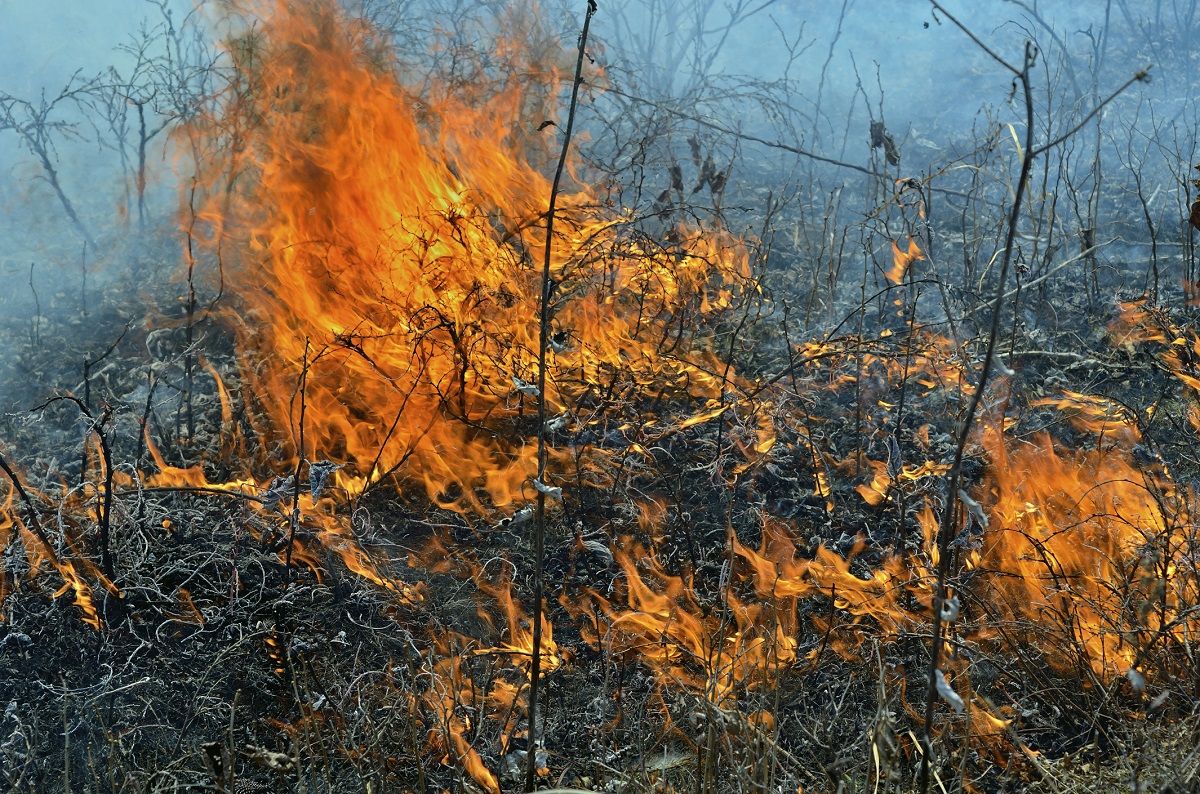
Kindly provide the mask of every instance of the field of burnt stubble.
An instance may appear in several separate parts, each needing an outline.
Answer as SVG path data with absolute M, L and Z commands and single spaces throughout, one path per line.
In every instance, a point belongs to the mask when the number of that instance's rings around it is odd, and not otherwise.
M 1197 112 L 1186 33 L 1200 31 L 1200 10 L 1181 0 L 1148 17 L 1131 3 L 1097 3 L 1095 26 L 1079 30 L 1017 2 L 1009 25 L 985 28 L 934 3 L 924 20 L 962 48 L 960 88 L 986 90 L 966 132 L 933 104 L 949 78 L 916 52 L 899 101 L 884 90 L 900 77 L 833 53 L 856 24 L 851 2 L 828 34 L 775 4 L 634 4 L 572 8 L 370 2 L 347 10 L 316 0 L 241 8 L 202 35 L 199 15 L 142 30 L 135 68 L 79 81 L 41 104 L 0 93 L 0 130 L 26 147 L 46 189 L 28 193 L 33 211 L 62 218 L 43 261 L 13 265 L 0 328 L 0 548 L 0 778 L 14 791 L 521 791 L 532 787 L 614 792 L 1198 791 L 1200 531 L 1194 518 L 1200 425 Z M 98 213 L 60 177 L 54 141 L 68 132 L 95 137 L 124 164 L 119 213 Z M 718 68 L 770 19 L 790 54 L 778 77 L 733 77 Z M 177 202 L 167 214 L 152 199 L 154 161 L 173 162 Z M 928 112 L 892 107 L 925 95 Z

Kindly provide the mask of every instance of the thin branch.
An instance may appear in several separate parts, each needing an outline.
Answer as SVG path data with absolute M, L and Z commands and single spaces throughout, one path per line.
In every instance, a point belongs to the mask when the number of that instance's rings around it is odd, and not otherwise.
M 939 558 L 936 584 L 932 606 L 934 619 L 933 638 L 927 682 L 926 705 L 921 739 L 923 748 L 920 771 L 920 791 L 925 794 L 929 791 L 932 756 L 932 727 L 937 695 L 936 677 L 940 675 L 940 662 L 943 626 L 941 605 L 945 596 L 946 580 L 949 574 L 950 546 L 957 504 L 956 500 L 965 450 L 974 422 L 975 417 L 992 370 L 999 333 L 1000 320 L 1006 292 L 1005 287 L 1014 249 L 1014 242 L 1026 188 L 1033 161 L 1034 108 L 1029 73 L 1036 61 L 1037 50 L 1031 42 L 1026 42 L 1023 68 L 1016 74 L 1024 95 L 1026 115 L 1026 139 L 1019 177 L 1009 217 L 1003 257 L 995 297 L 992 303 L 992 319 L 986 351 L 978 382 L 960 427 L 938 534 Z
M 307 377 L 309 373 L 310 362 L 309 358 L 310 340 L 306 335 L 303 357 L 303 366 L 297 389 L 300 403 L 297 456 L 293 477 L 293 503 L 289 518 L 289 530 L 285 566 L 286 574 L 285 589 L 292 577 L 292 560 L 294 543 L 301 516 L 299 499 L 300 495 L 301 471 L 306 459 L 304 434 L 305 426 Z
M 1 453 L 0 455 L 0 467 L 9 478 L 26 508 L 29 527 L 40 542 L 56 568 L 60 566 L 57 556 L 44 531 L 37 514 L 37 509 L 19 477 Z M 16 532 L 15 528 L 11 531 Z
M 746 133 L 737 131 L 717 123 L 655 101 L 624 92 L 609 85 L 604 92 L 612 94 L 661 110 L 677 117 L 693 122 L 739 139 L 756 143 L 769 147 L 789 152 L 818 161 L 849 169 L 872 176 L 881 176 L 876 172 L 863 166 L 820 155 L 802 148 L 776 141 L 772 141 Z
M 967 27 L 951 14 L 936 0 L 930 0 L 933 7 L 948 19 L 966 35 L 981 49 L 1003 67 L 1014 74 L 1018 80 L 1028 77 L 1025 69 L 1019 69 L 1008 62 L 990 48 Z
M 1152 66 L 1148 65 L 1145 69 L 1139 70 L 1128 80 L 1102 101 L 1095 106 L 1085 117 L 1069 130 L 1053 140 L 1036 148 L 1031 154 L 1036 157 L 1064 142 L 1080 130 L 1107 105 L 1136 82 L 1150 82 L 1150 76 L 1149 71 Z
M 539 312 L 538 407 L 538 449 L 536 518 L 534 526 L 534 588 L 532 612 L 532 650 L 530 668 L 530 689 L 528 711 L 526 775 L 525 788 L 527 792 L 535 791 L 537 779 L 537 707 L 540 679 L 544 577 L 544 546 L 546 515 L 546 499 L 545 474 L 548 460 L 546 386 L 547 355 L 550 329 L 551 257 L 556 203 L 571 141 L 590 23 L 597 9 L 595 0 L 587 0 L 587 10 L 578 42 L 578 56 L 561 151 L 550 193 L 547 214 Z

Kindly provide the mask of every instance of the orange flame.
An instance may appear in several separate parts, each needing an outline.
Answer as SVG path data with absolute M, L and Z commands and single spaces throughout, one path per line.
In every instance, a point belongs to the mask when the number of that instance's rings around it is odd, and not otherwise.
M 482 647 L 478 641 L 454 632 L 446 632 L 434 638 L 438 658 L 431 660 L 425 672 L 430 684 L 423 701 L 430 712 L 428 742 L 430 748 L 441 753 L 442 763 L 459 765 L 486 791 L 500 792 L 496 775 L 489 769 L 477 747 L 481 739 L 503 754 L 509 751 L 509 741 L 519 734 L 519 722 L 527 714 L 529 665 L 532 646 L 529 619 L 513 596 L 507 579 L 495 585 L 485 579 L 477 569 L 474 575 L 482 591 L 493 597 L 508 623 L 508 639 L 493 647 Z M 546 621 L 544 625 L 542 676 L 559 668 L 563 662 Z M 472 657 L 484 657 L 491 663 L 482 681 L 473 677 L 468 660 Z M 492 623 L 491 613 L 481 605 L 479 614 L 488 624 Z M 483 730 L 482 719 L 490 723 L 490 731 Z M 474 722 L 470 714 L 480 715 Z
M 626 541 L 614 554 L 624 573 L 628 610 L 614 604 L 590 589 L 582 599 L 563 599 L 563 604 L 575 617 L 589 621 L 582 633 L 591 645 L 612 654 L 634 656 L 654 670 L 662 682 L 706 695 L 717 707 L 727 707 L 743 689 L 765 683 L 796 660 L 796 646 L 789 615 L 773 613 L 770 606 L 743 601 L 727 589 L 720 595 L 728 609 L 728 619 L 705 604 L 685 578 L 667 573 L 647 551 L 634 541 Z M 593 606 L 609 618 L 604 624 L 595 617 Z
M 467 736 L 474 727 L 464 705 L 474 711 L 482 694 L 464 669 L 463 656 L 447 644 L 439 648 L 440 657 L 428 672 L 432 683 L 423 700 L 430 711 L 429 747 L 441 753 L 443 764 L 461 764 L 474 781 L 490 794 L 499 794 L 500 788 L 495 774 L 487 768 L 482 757 Z
M 114 595 L 119 595 L 117 588 L 89 561 L 80 555 L 75 560 L 65 556 L 67 550 L 74 551 L 72 539 L 69 535 L 63 538 L 64 551 L 59 553 L 26 525 L 14 505 L 15 489 L 6 486 L 1 493 L 4 504 L 0 504 L 0 555 L 22 557 L 29 570 L 24 574 L 28 580 L 34 580 L 46 565 L 59 574 L 64 583 L 51 596 L 57 598 L 72 591 L 75 605 L 80 609 L 82 620 L 93 628 L 100 629 L 104 624 L 93 598 L 93 587 L 97 586 Z M 5 568 L 0 570 L 0 604 L 2 604 L 13 584 L 8 581 L 13 572 Z
M 540 172 L 554 138 L 532 132 L 537 121 L 554 116 L 552 89 L 560 83 L 553 57 L 516 64 L 529 53 L 502 43 L 494 58 L 541 80 L 542 86 L 511 83 L 489 96 L 452 96 L 441 88 L 419 98 L 397 81 L 365 46 L 366 30 L 329 8 L 279 1 L 250 37 L 232 44 L 229 52 L 244 80 L 215 115 L 187 129 L 194 150 L 213 153 L 197 165 L 207 177 L 204 217 L 211 228 L 210 246 L 238 256 L 225 273 L 242 300 L 231 320 L 242 342 L 242 374 L 269 413 L 285 460 L 299 454 L 348 463 L 337 481 L 351 496 L 382 477 L 400 476 L 422 482 L 434 502 L 458 511 L 512 511 L 532 497 L 533 447 L 521 442 L 534 404 L 541 262 L 549 182 Z M 727 235 L 678 228 L 669 245 L 655 246 L 629 232 L 629 218 L 597 208 L 585 187 L 561 196 L 551 267 L 556 286 L 551 308 L 556 339 L 545 396 L 553 412 L 569 411 L 602 388 L 714 400 L 720 396 L 723 371 L 695 331 L 705 316 L 728 309 L 749 275 L 746 250 Z M 301 398 L 306 412 L 305 450 L 296 449 Z M 654 352 L 664 345 L 674 349 L 670 358 Z
M 910 237 L 906 252 L 901 250 L 897 241 L 893 240 L 891 244 L 893 255 L 893 266 L 885 274 L 886 278 L 894 284 L 901 284 L 912 262 L 926 258 L 923 253 L 917 245 L 915 239 Z
M 1002 444 L 994 435 L 988 445 L 993 459 L 984 491 L 991 499 L 991 525 L 971 566 L 994 575 L 980 579 L 979 603 L 987 608 L 990 630 L 1001 628 L 1014 645 L 1028 639 L 1054 666 L 1105 682 L 1138 665 L 1162 643 L 1182 639 L 1191 629 L 1186 606 L 1197 572 L 1181 570 L 1176 563 L 1184 541 L 1178 529 L 1187 525 L 1189 496 L 1152 466 L 1135 467 L 1127 453 L 1119 449 L 1061 451 L 1043 434 L 1030 442 Z

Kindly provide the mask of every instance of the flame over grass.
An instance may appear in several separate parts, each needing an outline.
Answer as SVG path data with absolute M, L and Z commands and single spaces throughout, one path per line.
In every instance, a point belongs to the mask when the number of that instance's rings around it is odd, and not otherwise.
M 472 517 L 510 515 L 533 497 L 538 302 L 548 193 L 546 163 L 558 145 L 551 120 L 561 82 L 553 49 L 538 51 L 502 37 L 481 87 L 401 83 L 373 31 L 321 3 L 278 1 L 228 47 L 235 79 L 214 112 L 178 131 L 198 171 L 186 210 L 203 220 L 202 249 L 235 297 L 223 316 L 238 337 L 240 374 L 267 420 L 259 430 L 275 471 L 300 472 L 300 461 L 335 460 L 339 499 L 390 477 L 422 485 L 432 502 Z M 745 695 L 779 684 L 790 669 L 818 662 L 824 649 L 862 661 L 866 642 L 889 643 L 928 632 L 939 557 L 936 514 L 947 464 L 922 429 L 903 460 L 888 396 L 898 390 L 954 408 L 973 388 L 963 345 L 911 329 L 905 340 L 827 340 L 799 345 L 791 387 L 750 389 L 713 350 L 709 329 L 756 289 L 745 244 L 720 229 L 670 228 L 656 241 L 622 208 L 605 207 L 579 174 L 562 197 L 551 256 L 553 346 L 545 396 L 552 411 L 601 440 L 553 451 L 552 482 L 570 463 L 579 484 L 612 485 L 614 464 L 651 471 L 656 450 L 678 440 L 681 447 L 719 422 L 729 460 L 710 463 L 712 485 L 731 488 L 785 457 L 811 481 L 829 516 L 853 492 L 875 511 L 916 507 L 916 523 L 902 515 L 900 540 L 880 549 L 863 531 L 844 555 L 803 538 L 801 527 L 758 508 L 762 540 L 754 549 L 729 530 L 721 582 L 698 581 L 694 569 L 667 566 L 654 547 L 669 512 L 666 499 L 648 492 L 637 504 L 638 540 L 632 526 L 607 526 L 618 578 L 611 592 L 564 589 L 560 602 L 593 649 L 646 664 L 662 686 L 698 693 L 717 709 L 737 709 Z M 1191 494 L 1159 462 L 1138 460 L 1138 412 L 1094 396 L 1070 392 L 1032 404 L 1062 412 L 1100 444 L 1069 452 L 1044 434 L 1025 441 L 1005 435 L 1007 418 L 994 415 L 973 440 L 990 464 L 953 546 L 961 608 L 946 666 L 977 731 L 1006 734 L 1008 717 L 971 692 L 964 646 L 1030 653 L 1094 686 L 1134 671 L 1170 671 L 1193 634 L 1198 602 L 1195 539 L 1189 535 Z M 500 790 L 479 749 L 484 732 L 501 755 L 523 728 L 533 633 L 510 576 L 490 578 L 460 550 L 437 537 L 409 559 L 412 566 L 471 579 L 487 600 L 478 613 L 493 637 L 486 642 L 455 632 L 436 633 L 413 709 L 424 709 L 430 751 L 465 768 L 484 791 Z M 410 605 L 424 599 L 425 589 L 393 580 L 388 561 L 357 540 L 331 497 L 298 496 L 291 526 L 276 497 L 259 515 L 260 539 L 274 543 L 299 527 L 289 558 L 321 577 L 325 552 Z M 59 557 L 27 531 L 6 489 L 0 507 L 0 537 L 22 540 L 31 575 L 53 566 L 91 625 L 101 627 L 90 584 L 113 588 L 66 537 L 73 558 Z M 1194 396 L 1200 392 L 1200 341 L 1142 304 L 1128 304 L 1112 332 L 1119 342 L 1161 344 L 1160 360 Z M 842 460 L 821 445 L 817 404 L 852 395 L 868 443 L 891 441 L 883 461 L 858 448 Z M 148 483 L 210 488 L 200 468 L 173 468 L 146 437 L 159 471 Z M 215 368 L 205 365 L 216 380 L 227 441 L 237 446 L 230 393 Z M 890 280 L 899 283 L 922 253 L 912 239 L 904 252 L 896 242 Z M 543 617 L 543 671 L 570 664 Z M 269 501 L 255 478 L 219 486 L 246 500 Z M 179 605 L 191 621 L 205 619 L 183 589 Z M 606 449 L 602 430 L 614 426 L 624 443 Z M 94 489 L 69 507 L 88 516 Z M 488 689 L 476 687 L 476 665 L 489 667 Z M 0 602 L 13 585 L 0 578 Z
M 16 508 L 16 489 L 6 480 L 0 482 L 0 560 L 0 607 L 14 588 L 19 587 L 18 577 L 23 574 L 26 581 L 35 581 L 46 569 L 55 571 L 63 583 L 50 597 L 57 598 L 69 592 L 80 612 L 80 618 L 88 625 L 98 630 L 104 626 L 104 620 L 96 604 L 94 593 L 97 587 L 115 597 L 121 596 L 118 589 L 78 547 L 76 540 L 82 533 L 74 531 L 73 520 L 78 514 L 95 521 L 89 505 L 95 504 L 95 489 L 90 486 L 65 495 L 61 540 L 46 537 L 43 527 L 35 532 Z
M 1049 667 L 1089 688 L 1105 688 L 1128 677 L 1140 693 L 1148 684 L 1161 687 L 1188 670 L 1200 593 L 1190 508 L 1194 495 L 1142 448 L 1136 413 L 1103 397 L 1067 392 L 1032 404 L 1063 412 L 1078 430 L 1098 442 L 1069 451 L 1043 433 L 1024 440 L 1005 434 L 1010 418 L 993 409 L 972 442 L 989 463 L 951 546 L 956 605 L 948 618 L 951 638 L 944 667 L 966 702 L 965 722 L 973 739 L 998 758 L 1000 745 L 1032 755 L 1009 731 L 1010 711 L 974 694 L 969 675 L 971 655 L 991 650 Z M 729 535 L 733 566 L 725 565 L 720 585 L 694 581 L 690 572 L 669 573 L 651 549 L 626 540 L 613 547 L 622 574 L 615 592 L 604 596 L 593 589 L 560 600 L 582 625 L 584 638 L 596 649 L 641 660 L 666 688 L 684 688 L 703 695 L 719 708 L 732 708 L 758 690 L 777 685 L 788 668 L 817 661 L 826 647 L 845 659 L 864 660 L 863 643 L 890 643 L 928 631 L 939 558 L 936 482 L 945 465 L 934 461 L 895 463 L 867 460 L 874 481 L 857 489 L 867 503 L 880 509 L 900 504 L 902 492 L 918 504 L 919 544 L 901 553 L 873 546 L 861 535 L 845 557 L 822 545 L 810 550 L 792 523 L 763 514 L 761 545 L 753 549 Z M 940 390 L 959 382 L 937 353 L 942 343 L 932 338 L 904 377 Z M 847 354 L 811 347 L 813 361 L 827 352 L 826 382 L 845 392 L 876 352 Z M 1007 385 L 993 384 L 994 409 L 1007 405 Z M 796 423 L 799 409 L 775 418 L 780 429 Z M 896 373 L 889 365 L 881 377 L 890 381 Z M 812 443 L 797 433 L 797 447 Z M 832 470 L 850 469 L 830 460 Z
M 1000 443 L 995 437 L 989 445 L 992 465 L 983 488 L 992 522 L 969 565 L 986 574 L 973 589 L 982 610 L 980 629 L 1003 637 L 1013 648 L 1029 643 L 1060 671 L 1081 675 L 1085 683 L 1103 685 L 1133 668 L 1148 667 L 1170 675 L 1174 668 L 1169 656 L 1187 643 L 1197 599 L 1197 570 L 1187 564 L 1190 493 L 1173 482 L 1161 466 L 1135 465 L 1128 451 L 1117 448 L 1065 452 L 1043 434 L 1027 442 Z
M 391 474 L 423 482 L 431 499 L 451 509 L 485 514 L 527 500 L 535 449 L 524 442 L 535 395 L 540 276 L 549 185 L 540 168 L 557 142 L 553 132 L 534 132 L 540 120 L 554 118 L 554 90 L 562 83 L 552 63 L 531 62 L 528 50 L 502 41 L 493 55 L 519 76 L 488 96 L 441 87 L 418 94 L 400 83 L 367 43 L 368 31 L 319 3 L 279 3 L 230 51 L 241 78 L 216 115 L 188 127 L 194 150 L 213 153 L 198 162 L 211 251 L 234 257 L 223 272 L 239 301 L 228 316 L 242 343 L 242 374 L 268 413 L 281 460 L 330 458 L 348 464 L 338 483 L 352 494 Z M 745 248 L 721 232 L 676 229 L 664 245 L 636 235 L 626 213 L 597 206 L 586 187 L 577 182 L 560 199 L 552 257 L 554 344 L 546 398 L 553 412 L 574 411 L 612 396 L 718 400 L 724 371 L 698 331 L 751 283 Z M 298 450 L 301 372 L 304 376 L 304 450 Z
M 441 538 L 435 537 L 419 555 L 414 555 L 409 562 L 431 571 L 450 572 L 474 580 L 478 594 L 477 616 L 487 630 L 479 632 L 488 639 L 479 639 L 457 631 L 434 631 L 431 639 L 435 650 L 422 669 L 421 678 L 427 683 L 421 699 L 427 715 L 427 746 L 445 764 L 460 765 L 484 791 L 499 792 L 498 776 L 487 767 L 477 747 L 486 746 L 490 754 L 509 754 L 511 740 L 525 732 L 524 716 L 527 712 L 529 671 L 532 648 L 531 619 L 513 593 L 510 565 L 503 561 L 501 575 L 493 579 L 469 554 L 454 550 Z M 568 657 L 554 642 L 553 626 L 543 614 L 542 672 L 545 676 L 561 668 Z

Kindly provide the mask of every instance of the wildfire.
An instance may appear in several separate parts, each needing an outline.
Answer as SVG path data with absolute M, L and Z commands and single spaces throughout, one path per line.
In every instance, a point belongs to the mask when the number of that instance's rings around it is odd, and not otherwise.
M 764 473 L 809 487 L 828 518 L 847 500 L 873 517 L 888 515 L 891 538 L 859 525 L 838 543 L 813 540 L 764 497 L 747 508 L 760 540 L 743 543 L 728 516 L 719 571 L 667 559 L 661 550 L 669 509 L 653 484 L 586 543 L 580 518 L 576 546 L 612 562 L 613 587 L 563 585 L 558 602 L 592 650 L 645 665 L 663 690 L 686 690 L 716 711 L 731 711 L 829 650 L 856 663 L 907 638 L 925 636 L 936 608 L 954 636 L 937 688 L 968 724 L 971 739 L 1009 735 L 1009 715 L 973 692 L 967 649 L 998 646 L 1037 654 L 1056 669 L 1097 687 L 1152 667 L 1169 671 L 1172 650 L 1188 646 L 1196 600 L 1194 550 L 1183 535 L 1193 495 L 1144 447 L 1139 409 L 1071 391 L 1028 404 L 1058 412 L 1095 443 L 1070 450 L 1044 432 L 1022 440 L 1011 435 L 1006 387 L 992 384 L 990 411 L 968 448 L 987 467 L 953 522 L 952 606 L 938 600 L 939 519 L 950 458 L 892 395 L 955 414 L 974 390 L 966 345 L 921 331 L 805 342 L 794 347 L 793 379 L 752 384 L 715 350 L 712 329 L 744 299 L 760 297 L 745 243 L 724 230 L 677 225 L 654 240 L 629 210 L 603 206 L 577 162 L 550 241 L 552 340 L 545 395 L 535 385 L 550 160 L 561 81 L 556 52 L 502 40 L 478 75 L 488 88 L 404 84 L 367 27 L 320 3 L 276 1 L 227 50 L 235 78 L 213 112 L 176 132 L 197 173 L 185 213 L 198 213 L 203 264 L 215 264 L 234 297 L 221 316 L 238 338 L 238 377 L 247 388 L 270 468 L 215 486 L 199 468 L 172 467 L 146 431 L 144 442 L 159 472 L 135 484 L 218 490 L 254 512 L 247 526 L 264 547 L 321 578 L 328 554 L 408 606 L 422 602 L 428 590 L 396 579 L 389 557 L 355 536 L 343 507 L 379 482 L 414 484 L 473 532 L 521 525 L 537 492 L 608 488 L 629 470 L 653 473 L 663 449 L 704 436 L 715 451 L 689 472 L 730 493 Z M 438 532 L 407 559 L 412 569 L 474 582 L 480 632 L 432 630 L 410 707 L 424 716 L 427 750 L 446 763 L 460 765 L 485 792 L 500 792 L 499 777 L 483 756 L 516 757 L 510 740 L 525 733 L 534 626 L 508 558 L 492 570 Z M 0 505 L 0 538 L 32 571 L 55 568 L 90 625 L 101 627 L 92 588 L 116 589 L 64 533 L 58 551 L 22 521 L 9 488 Z M 1195 396 L 1200 393 L 1200 339 L 1143 304 L 1127 304 L 1111 330 L 1118 345 L 1157 344 L 1161 363 Z M 534 481 L 537 401 L 544 398 L 553 417 L 550 483 Z M 543 612 L 542 675 L 569 670 L 573 651 Z M 851 451 L 825 443 L 818 427 L 839 412 L 854 413 L 861 444 Z M 215 380 L 228 447 L 240 450 L 231 390 L 215 367 L 203 365 Z M 923 253 L 911 238 L 904 249 L 895 241 L 889 281 L 899 284 Z M 175 594 L 186 621 L 206 622 L 188 589 Z M 772 713 L 756 708 L 745 723 L 760 732 L 776 724 Z M 97 489 L 70 504 L 94 520 Z M 134 477 L 117 471 L 115 486 L 132 488 Z M 15 582 L 0 577 L 0 603 Z
M 988 573 L 977 593 L 987 629 L 1004 635 L 1007 641 L 1018 646 L 1028 637 L 1053 665 L 1101 684 L 1140 665 L 1161 650 L 1157 646 L 1187 632 L 1183 611 L 1196 573 L 1176 569 L 1184 540 L 1177 528 L 1187 525 L 1186 494 L 1151 466 L 1134 467 L 1125 452 L 1108 449 L 1064 453 L 1043 435 L 1026 444 L 995 445 L 986 492 L 995 500 L 989 511 L 991 520 L 974 567 Z
M 0 574 L 0 606 L 22 577 L 33 582 L 44 569 L 56 571 L 63 584 L 51 595 L 54 599 L 71 592 L 84 622 L 99 630 L 104 622 L 93 595 L 97 587 L 119 597 L 118 589 L 77 546 L 75 539 L 80 534 L 64 528 L 58 542 L 49 537 L 35 515 L 23 520 L 15 507 L 16 489 L 10 487 L 1 491 L 3 502 L 0 506 L 0 560 L 3 564 Z M 94 516 L 81 508 L 89 500 L 69 495 L 69 515 L 83 513 L 89 520 Z M 15 475 L 6 462 L 4 468 L 6 474 Z
M 533 448 L 525 443 L 535 399 L 539 280 L 549 184 L 539 168 L 556 142 L 533 128 L 555 117 L 556 67 L 504 42 L 494 55 L 514 76 L 489 97 L 438 90 L 421 95 L 400 83 L 363 43 L 367 32 L 327 7 L 280 2 L 232 55 L 244 79 L 215 116 L 188 129 L 196 149 L 217 152 L 198 164 L 208 198 L 202 213 L 210 228 L 209 249 L 239 252 L 224 274 L 240 298 L 228 317 L 242 339 L 242 375 L 269 414 L 280 461 L 327 458 L 348 464 L 337 481 L 351 496 L 387 476 L 422 482 L 431 500 L 450 509 L 486 515 L 496 510 L 510 514 L 532 497 Z M 552 258 L 553 353 L 545 398 L 554 413 L 584 412 L 606 395 L 719 400 L 722 368 L 697 332 L 706 317 L 728 308 L 750 277 L 745 249 L 729 235 L 679 228 L 670 243 L 656 244 L 634 233 L 628 216 L 599 207 L 578 181 L 560 201 Z
M 918 246 L 915 240 L 910 238 L 907 248 L 903 251 L 895 240 L 891 244 L 893 256 L 893 267 L 888 270 L 885 275 L 888 280 L 894 284 L 898 284 L 902 282 L 911 265 L 915 261 L 923 260 L 925 256 Z
M 498 778 L 484 762 L 476 745 L 484 741 L 492 753 L 510 758 L 512 738 L 528 734 L 522 723 L 528 704 L 529 667 L 532 650 L 531 619 L 513 592 L 508 565 L 496 580 L 489 577 L 483 566 L 435 538 L 418 558 L 409 561 L 427 570 L 462 574 L 474 580 L 479 592 L 477 616 L 488 629 L 490 643 L 456 631 L 435 632 L 432 639 L 435 652 L 421 673 L 427 684 L 422 701 L 428 714 L 428 747 L 437 752 L 443 763 L 460 765 L 484 791 L 499 792 Z M 552 624 L 543 618 L 542 675 L 557 671 L 567 661 L 554 642 Z M 482 685 L 473 670 L 486 669 Z

